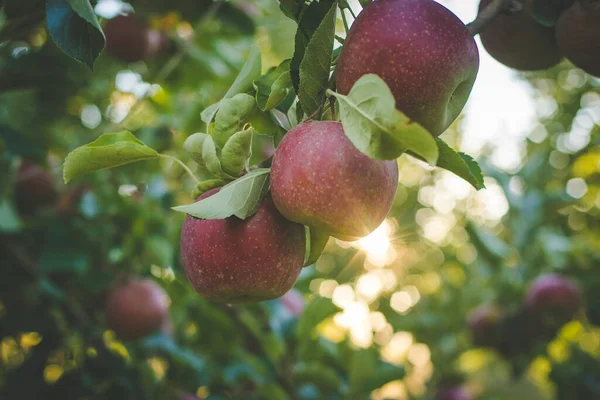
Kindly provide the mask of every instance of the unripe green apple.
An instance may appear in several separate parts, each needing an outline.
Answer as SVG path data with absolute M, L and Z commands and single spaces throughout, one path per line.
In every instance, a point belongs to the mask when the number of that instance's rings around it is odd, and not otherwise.
M 133 15 L 124 15 L 113 18 L 104 25 L 104 31 L 106 39 L 106 52 L 112 56 L 124 62 L 135 62 L 149 59 L 153 57 L 166 47 L 168 40 L 166 36 L 160 31 L 149 28 L 146 22 Z
M 585 4 L 581 2 L 576 2 L 573 6 L 566 10 L 561 16 L 556 27 L 556 35 L 558 42 L 558 46 L 565 56 L 575 65 L 593 76 L 600 77 L 600 3 L 593 3 Z
M 448 128 L 461 112 L 469 96 L 478 72 L 479 60 L 477 45 L 466 27 L 452 12 L 433 0 L 376 0 L 365 7 L 353 24 L 346 39 L 338 62 L 337 73 L 337 86 L 340 93 L 347 94 L 357 80 L 366 74 L 373 73 L 378 75 L 388 84 L 396 100 L 396 107 L 410 118 L 427 128 L 431 134 L 438 136 Z
M 272 165 L 271 176 L 271 190 L 274 202 L 280 212 L 287 218 L 343 240 L 351 241 L 367 235 L 381 224 L 390 210 L 395 196 L 398 183 L 398 169 L 396 161 L 381 161 L 372 159 L 361 152 L 354 146 L 345 134 L 341 123 L 328 121 L 322 122 L 308 122 L 300 124 L 288 132 L 276 150 Z
M 222 303 L 243 303 L 256 302 L 278 298 L 291 289 L 298 277 L 303 266 L 306 242 L 304 226 L 285 219 L 276 209 L 270 196 L 266 196 L 256 214 L 243 221 L 234 216 L 221 220 L 202 220 L 187 216 L 183 225 L 181 237 L 181 255 L 187 278 L 198 293 L 209 300 Z M 215 189 L 200 196 L 199 200 L 210 196 L 219 191 Z
M 563 58 L 556 41 L 554 28 L 543 26 L 536 21 L 530 13 L 532 0 L 525 0 L 523 9 L 513 14 L 501 14 L 485 27 L 484 31 L 480 33 L 480 38 L 484 47 L 491 56 L 501 63 L 511 68 L 525 71 L 546 69 L 555 65 Z M 480 10 L 489 4 L 491 0 L 482 0 L 479 7 Z
M 126 340 L 136 340 L 160 330 L 168 320 L 169 299 L 164 290 L 152 280 L 146 279 L 134 279 L 116 287 L 109 292 L 105 309 L 107 326 L 120 337 Z

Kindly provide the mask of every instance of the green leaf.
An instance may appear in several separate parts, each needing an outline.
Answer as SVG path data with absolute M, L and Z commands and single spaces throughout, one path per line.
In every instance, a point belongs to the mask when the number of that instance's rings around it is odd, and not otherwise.
M 309 41 L 299 68 L 299 82 L 298 97 L 304 111 L 309 115 L 313 114 L 322 104 L 325 99 L 325 93 L 329 80 L 335 34 L 337 3 L 334 3 Z
M 253 46 L 247 59 L 240 72 L 232 85 L 223 98 L 223 100 L 234 96 L 238 94 L 247 92 L 253 89 L 253 82 L 260 77 L 262 67 L 260 50 L 257 46 Z M 201 118 L 208 126 L 214 118 L 221 104 L 221 101 L 210 106 L 201 113 Z
M 222 168 L 221 162 L 217 154 L 217 151 L 212 137 L 207 135 L 207 136 L 203 142 L 202 153 L 202 158 L 207 169 L 214 175 L 220 178 L 233 179 L 233 177 L 224 172 Z
M 290 70 L 291 59 L 286 59 L 278 66 L 273 68 L 258 80 L 253 83 L 256 91 L 256 101 L 260 110 L 265 111 L 271 110 L 283 102 L 292 89 L 292 84 Z
M 375 159 L 389 160 L 394 159 L 409 150 L 419 155 L 432 165 L 436 164 L 438 157 L 438 148 L 432 135 L 420 125 L 412 121 L 402 113 L 395 109 L 395 100 L 389 88 L 381 78 L 373 74 L 367 74 L 360 78 L 347 96 L 330 91 L 327 92 L 338 99 L 341 120 L 345 133 L 356 147 L 365 154 Z
M 211 180 L 206 180 L 199 183 L 195 188 L 192 194 L 192 197 L 196 198 L 208 191 L 225 185 L 227 183 L 226 182 L 220 179 L 209 179 Z
M 340 392 L 343 382 L 337 371 L 333 368 L 319 362 L 311 361 L 313 362 L 301 362 L 295 365 L 293 371 L 294 382 L 304 383 L 308 382 L 314 384 L 322 390 L 328 392 Z
M 304 266 L 309 266 L 315 263 L 318 259 L 322 253 L 329 239 L 329 235 L 323 233 L 317 230 L 306 227 L 308 231 L 307 252 L 305 260 Z
M 65 159 L 64 166 L 63 175 L 65 183 L 76 177 L 82 176 L 91 172 L 107 168 L 115 167 L 138 161 L 158 158 L 159 154 L 139 140 L 130 131 L 123 131 L 118 133 L 103 134 L 93 142 L 78 148 L 71 152 Z
M 283 136 L 285 134 L 285 130 L 276 122 L 273 120 L 275 119 L 272 115 L 262 112 L 257 111 L 252 114 L 248 121 L 257 134 L 273 137 Z
M 323 297 L 318 297 L 308 304 L 298 322 L 296 329 L 296 336 L 302 340 L 306 340 L 306 338 L 312 337 L 312 334 L 318 324 L 327 318 L 333 315 L 340 310 L 336 305 L 334 305 L 331 299 Z
M 61 50 L 71 57 L 87 65 L 92 69 L 95 61 L 104 48 L 105 44 L 105 38 L 99 23 L 89 0 L 47 0 L 47 13 L 46 17 L 48 30 L 53 40 Z
M 485 188 L 484 180 L 482 172 L 477 162 L 470 156 L 464 153 L 460 153 L 455 151 L 443 141 L 438 138 L 436 139 L 439 149 L 439 158 L 437 164 L 438 167 L 445 169 L 464 179 L 465 180 L 478 190 Z
M 241 174 L 247 166 L 251 153 L 251 149 L 253 129 L 252 128 L 238 132 L 231 136 L 223 148 L 221 155 L 221 164 L 224 171 L 232 176 L 237 176 Z
M 233 134 L 241 130 L 243 124 L 247 122 L 256 109 L 256 102 L 254 97 L 244 93 L 240 93 L 231 98 L 223 100 L 215 118 L 214 128 L 212 133 L 216 145 L 221 149 Z
M 300 72 L 300 65 L 305 55 L 306 49 L 312 36 L 319 26 L 321 22 L 327 15 L 335 1 L 331 0 L 312 1 L 301 15 L 297 31 L 295 37 L 294 54 L 290 66 L 290 72 L 292 79 L 292 83 L 296 91 L 299 92 Z
M 304 0 L 279 0 L 280 8 L 285 15 L 290 18 L 296 21 L 298 20 L 302 11 L 304 4 Z
M 189 136 L 184 143 L 184 150 L 198 163 L 203 165 L 204 161 L 202 157 L 203 145 L 205 140 L 209 135 L 202 133 L 196 133 Z
M 225 186 L 217 193 L 205 199 L 190 205 L 176 207 L 172 208 L 177 211 L 186 213 L 196 218 L 205 219 L 224 219 L 234 215 L 241 219 L 245 219 L 255 214 L 268 190 L 270 169 L 257 169 L 234 181 Z
M 20 230 L 22 226 L 22 222 L 18 215 L 18 214 L 13 205 L 8 200 L 4 199 L 0 199 L 0 232 L 16 232 Z

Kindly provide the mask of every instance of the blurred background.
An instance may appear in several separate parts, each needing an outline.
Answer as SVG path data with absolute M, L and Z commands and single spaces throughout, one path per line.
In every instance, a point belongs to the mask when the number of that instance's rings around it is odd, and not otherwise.
M 442 137 L 455 148 L 473 155 L 484 169 L 486 189 L 478 192 L 452 173 L 433 169 L 412 157 L 401 156 L 398 194 L 389 218 L 372 234 L 352 244 L 331 239 L 318 263 L 304 270 L 294 290 L 280 300 L 253 305 L 230 307 L 211 304 L 196 294 L 185 278 L 179 256 L 179 238 L 183 215 L 169 210 L 172 206 L 190 203 L 193 184 L 180 166 L 164 161 L 146 161 L 93 174 L 64 186 L 61 163 L 68 152 L 106 133 L 128 129 L 152 148 L 190 162 L 181 146 L 189 134 L 206 130 L 199 113 L 222 97 L 243 65 L 252 43 L 260 45 L 264 71 L 292 55 L 296 24 L 282 15 L 275 0 L 214 2 L 207 0 L 137 1 L 99 0 L 94 11 L 106 22 L 131 5 L 150 27 L 167 37 L 151 59 L 126 61 L 104 52 L 92 71 L 59 52 L 42 24 L 0 44 L 0 399 L 379 399 L 600 399 L 600 106 L 600 82 L 566 62 L 544 72 L 520 74 L 497 63 L 480 47 L 482 68 L 464 114 Z M 169 320 L 158 333 L 136 341 L 122 341 L 106 326 L 105 303 L 112 286 L 134 275 L 158 283 L 170 297 Z M 583 300 L 574 318 L 559 319 L 532 333 L 522 310 L 532 281 L 551 272 L 577 282 Z M 440 0 L 466 23 L 476 16 L 477 0 Z M 266 137 L 254 142 L 254 163 L 272 156 L 274 144 Z M 8 18 L 0 12 L 0 30 Z

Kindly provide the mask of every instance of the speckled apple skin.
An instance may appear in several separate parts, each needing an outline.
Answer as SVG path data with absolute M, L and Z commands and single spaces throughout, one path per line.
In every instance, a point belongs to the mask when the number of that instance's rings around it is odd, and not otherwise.
M 112 330 L 121 338 L 127 340 L 136 340 L 160 330 L 168 321 L 169 298 L 163 289 L 153 281 L 145 279 L 146 280 L 130 280 L 124 285 L 112 289 L 108 295 L 105 307 L 107 327 Z
M 291 289 L 297 280 L 303 266 L 306 242 L 304 226 L 287 220 L 276 209 L 269 194 L 263 201 L 256 214 L 245 220 L 233 217 L 222 220 L 201 220 L 187 216 L 184 222 L 181 237 L 181 255 L 187 278 L 199 294 L 211 301 L 223 303 L 250 303 L 278 298 Z M 218 190 L 212 190 L 200 196 L 199 200 L 214 194 Z
M 533 282 L 528 291 L 526 301 L 526 305 L 529 312 L 534 314 L 553 313 L 559 314 L 558 317 L 563 317 L 565 322 L 573 318 L 581 306 L 582 301 L 580 291 L 576 283 L 566 278 L 556 274 L 547 274 L 538 278 Z
M 502 13 L 486 27 L 480 34 L 480 38 L 485 49 L 494 59 L 511 68 L 526 71 L 548 69 L 561 61 L 562 56 L 557 44 L 554 29 L 549 27 L 545 27 L 536 22 L 530 14 L 531 0 L 526 0 L 523 11 L 508 15 Z M 482 0 L 479 7 L 480 10 L 491 2 L 489 0 Z
M 344 94 L 348 93 L 356 81 L 365 74 L 372 73 L 379 75 L 389 86 L 396 99 L 396 107 L 410 118 L 418 122 L 436 136 L 446 130 L 458 116 L 466 103 L 476 78 L 479 66 L 479 57 L 477 45 L 465 26 L 452 12 L 433 0 L 376 0 L 365 7 L 351 27 L 339 59 L 337 70 L 337 90 Z
M 367 235 L 381 224 L 390 210 L 396 193 L 398 182 L 398 169 L 396 161 L 381 161 L 372 159 L 358 150 L 346 136 L 341 123 L 328 121 L 302 123 L 289 131 L 276 150 L 272 165 L 271 176 L 271 191 L 275 204 L 280 212 L 288 219 L 306 225 L 343 240 L 351 241 Z
M 575 65 L 593 76 L 600 77 L 600 3 L 590 3 L 587 10 L 581 2 L 576 2 L 561 15 L 556 27 L 556 35 L 559 47 L 566 57 Z

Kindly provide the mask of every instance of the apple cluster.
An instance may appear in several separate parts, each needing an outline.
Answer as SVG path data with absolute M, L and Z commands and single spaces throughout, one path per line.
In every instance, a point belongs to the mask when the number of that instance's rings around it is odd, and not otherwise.
M 508 67 L 525 71 L 547 69 L 557 64 L 565 57 L 579 68 L 594 76 L 600 76 L 600 3 L 589 0 L 561 0 L 548 7 L 557 7 L 556 19 L 548 18 L 541 20 L 535 17 L 534 0 L 524 0 L 522 9 L 511 13 L 501 14 L 490 23 L 480 35 L 483 46 L 492 57 Z M 481 10 L 494 0 L 481 0 L 480 9 Z
M 496 305 L 486 304 L 480 306 L 470 313 L 467 321 L 473 343 L 477 346 L 494 348 L 501 354 L 508 357 L 531 349 L 536 340 L 551 340 L 563 325 L 573 319 L 582 307 L 582 301 L 580 289 L 575 282 L 557 274 L 547 274 L 539 277 L 531 284 L 521 307 L 514 311 L 505 311 Z
M 392 206 L 398 183 L 398 168 L 396 160 L 376 160 L 360 152 L 345 134 L 342 123 L 334 121 L 305 121 L 295 126 L 287 133 L 275 151 L 270 176 L 270 193 L 265 197 L 256 214 L 244 220 L 235 216 L 215 220 L 186 217 L 181 234 L 181 256 L 188 279 L 199 293 L 212 301 L 229 303 L 254 302 L 280 297 L 294 285 L 304 264 L 306 243 L 305 226 L 323 236 L 352 241 L 368 235 L 382 223 Z M 479 63 L 477 46 L 467 28 L 454 14 L 433 0 L 390 0 L 374 2 L 365 7 L 349 31 L 337 65 L 337 84 L 339 93 L 348 93 L 356 81 L 366 74 L 377 74 L 388 84 L 396 100 L 396 107 L 436 136 L 448 128 L 464 107 L 477 75 Z M 195 134 L 186 142 L 188 150 L 196 160 L 203 157 L 208 168 L 215 163 L 206 159 L 213 141 L 204 134 Z M 245 106 L 244 95 L 236 95 L 229 103 L 237 101 L 235 124 L 239 124 L 239 115 L 251 113 L 251 109 Z M 218 113 L 213 134 L 217 148 L 223 125 Z M 219 190 L 205 192 L 198 200 L 206 199 Z M 194 151 L 192 147 L 201 142 L 202 151 Z M 227 176 L 218 167 L 215 172 Z

